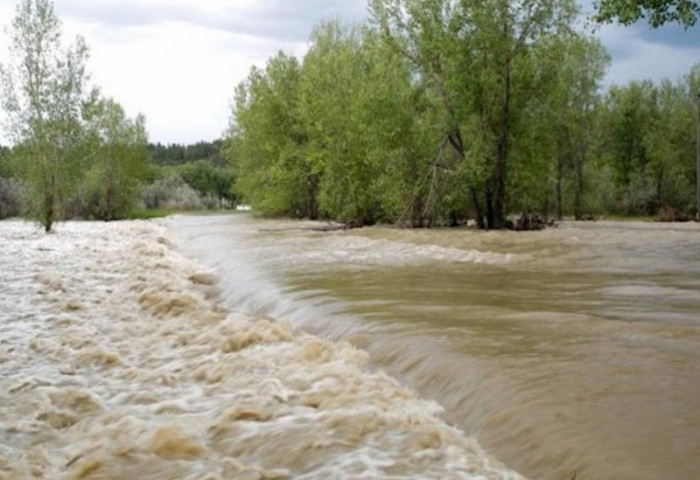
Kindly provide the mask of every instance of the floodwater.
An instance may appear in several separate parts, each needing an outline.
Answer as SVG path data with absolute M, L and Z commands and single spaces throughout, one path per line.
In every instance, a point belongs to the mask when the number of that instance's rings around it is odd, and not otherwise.
M 309 231 L 310 223 L 254 220 L 243 215 L 172 218 L 167 224 L 177 234 L 179 249 L 217 271 L 224 307 L 253 316 L 267 316 L 290 324 L 295 332 L 309 332 L 335 341 L 344 339 L 369 353 L 371 366 L 385 371 L 424 398 L 434 400 L 445 409 L 441 416 L 513 470 L 533 479 L 562 480 L 576 479 L 635 480 L 700 478 L 700 228 L 696 224 L 608 223 L 563 224 L 557 229 L 528 233 L 433 230 L 410 231 L 381 228 L 328 232 Z
M 158 222 L 76 223 L 58 224 L 56 234 L 45 235 L 34 225 L 13 221 L 0 222 L 0 479 L 109 480 L 416 479 L 521 480 L 521 476 L 493 458 L 473 438 L 439 418 L 442 410 L 438 402 L 420 397 L 368 363 L 368 354 L 346 342 L 333 342 L 293 330 L 285 317 L 271 318 L 274 306 L 304 301 L 282 294 L 234 259 L 246 256 L 246 248 L 232 253 L 223 241 L 230 237 L 253 242 L 258 226 L 242 217 L 203 218 L 182 218 L 168 223 L 182 233 L 205 234 L 197 240 L 204 252 L 216 247 L 228 263 L 217 265 L 225 281 L 219 282 L 210 269 L 180 254 L 196 244 L 189 242 L 178 248 L 170 232 Z M 226 234 L 207 243 L 206 229 L 221 227 Z M 246 308 L 226 310 L 242 296 L 251 298 Z M 245 265 L 257 268 L 254 256 Z M 272 303 L 251 308 L 259 300 Z

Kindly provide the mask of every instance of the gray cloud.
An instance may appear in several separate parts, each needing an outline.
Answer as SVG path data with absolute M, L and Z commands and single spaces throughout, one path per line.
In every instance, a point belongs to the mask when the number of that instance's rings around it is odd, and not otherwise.
M 688 73 L 693 65 L 700 62 L 700 42 L 698 29 L 683 30 L 679 27 L 668 25 L 655 30 L 650 28 L 645 24 L 639 24 L 627 27 L 612 25 L 600 27 L 596 34 L 611 55 L 612 63 L 605 83 L 621 85 L 633 80 L 646 80 L 659 81 L 664 79 L 677 80 Z
M 112 28 L 135 27 L 154 25 L 170 22 L 181 22 L 204 28 L 220 30 L 228 33 L 248 35 L 290 41 L 307 40 L 314 24 L 325 18 L 336 17 L 351 20 L 361 20 L 365 15 L 365 0 L 314 0 L 302 2 L 292 2 L 277 0 L 259 2 L 251 6 L 243 6 L 232 1 L 219 3 L 214 6 L 189 2 L 173 2 L 169 5 L 153 4 L 131 0 L 116 2 L 86 2 L 82 0 L 63 0 L 56 6 L 60 13 L 80 21 L 91 23 L 98 23 Z
M 643 19 L 631 26 L 610 25 L 595 26 L 595 34 L 601 41 L 611 56 L 612 63 L 606 79 L 607 84 L 623 84 L 636 79 L 650 79 L 656 81 L 667 78 L 675 80 L 688 73 L 695 62 L 700 62 L 700 25 L 686 30 L 675 24 L 668 24 L 653 30 Z M 581 0 L 581 6 L 584 17 L 590 18 L 593 12 L 592 0 Z
M 671 24 L 655 29 L 650 28 L 647 24 L 640 23 L 632 26 L 628 27 L 636 38 L 642 39 L 647 42 L 676 48 L 695 49 L 700 48 L 700 27 L 685 29 L 678 25 Z

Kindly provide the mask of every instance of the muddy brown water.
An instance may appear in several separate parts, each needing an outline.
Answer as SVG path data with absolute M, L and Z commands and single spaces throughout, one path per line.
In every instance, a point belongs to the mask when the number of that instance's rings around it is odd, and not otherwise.
M 307 223 L 254 220 L 245 215 L 181 217 L 168 220 L 182 251 L 217 270 L 222 301 L 229 309 L 289 321 L 296 330 L 347 340 L 370 353 L 372 363 L 445 408 L 444 419 L 475 438 L 488 451 L 511 468 L 531 478 L 569 480 L 575 471 L 578 479 L 640 480 L 700 478 L 700 228 L 696 225 L 603 222 L 561 225 L 558 229 L 527 233 L 432 230 L 410 231 L 380 228 L 333 232 L 306 231 Z
M 0 229 L 0 480 L 121 480 L 126 479 L 163 480 L 328 480 L 386 479 L 391 480 L 522 480 L 522 476 L 495 460 L 476 440 L 438 417 L 444 409 L 435 401 L 417 396 L 393 378 L 369 365 L 369 354 L 345 342 L 334 342 L 304 333 L 293 334 L 289 321 L 265 319 L 275 309 L 292 313 L 293 307 L 313 304 L 280 291 L 242 260 L 225 272 L 239 283 L 221 282 L 227 292 L 217 292 L 216 278 L 205 265 L 182 256 L 162 222 L 71 222 L 59 224 L 53 234 L 46 234 L 34 224 L 18 221 L 2 221 Z M 248 300 L 247 306 L 231 310 L 223 309 L 220 300 L 236 302 L 236 297 Z M 232 253 L 225 248 L 219 251 L 230 261 Z M 339 324 L 353 326 L 352 315 Z M 339 313 L 322 317 L 337 320 Z

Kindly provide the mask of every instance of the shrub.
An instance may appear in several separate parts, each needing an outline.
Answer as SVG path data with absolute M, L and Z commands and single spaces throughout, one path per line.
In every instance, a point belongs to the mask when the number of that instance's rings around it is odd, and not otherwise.
M 22 211 L 21 193 L 18 184 L 12 179 L 0 178 L 0 219 L 21 215 Z
M 187 184 L 179 175 L 172 175 L 156 181 L 145 189 L 142 195 L 142 201 L 145 208 L 153 209 L 189 210 L 198 209 L 203 208 L 203 201 L 194 189 Z

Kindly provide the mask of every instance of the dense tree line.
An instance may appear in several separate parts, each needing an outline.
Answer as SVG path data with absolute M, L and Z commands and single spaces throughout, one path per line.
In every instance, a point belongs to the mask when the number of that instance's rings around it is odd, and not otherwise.
M 179 165 L 200 160 L 205 160 L 219 167 L 224 167 L 226 162 L 221 152 L 222 148 L 222 140 L 215 140 L 210 142 L 202 141 L 190 145 L 176 144 L 172 144 L 164 145 L 160 143 L 148 143 L 148 150 L 154 164 L 162 166 L 169 165 Z
M 146 207 L 157 207 L 170 204 L 175 205 L 180 204 L 184 207 L 191 208 L 196 204 L 200 208 L 218 208 L 234 206 L 236 197 L 233 190 L 233 174 L 222 153 L 223 140 L 203 141 L 192 144 L 173 144 L 165 145 L 158 143 L 148 145 L 149 157 L 152 163 L 150 181 L 159 183 L 146 196 L 145 200 Z M 195 200 L 190 193 L 182 192 L 181 179 L 197 195 Z M 179 196 L 187 200 L 171 202 L 166 198 Z M 168 190 L 172 190 L 173 195 L 167 194 Z
M 235 205 L 236 197 L 233 187 L 234 179 L 230 168 L 217 166 L 210 159 L 204 158 L 177 165 L 154 166 L 151 171 L 151 176 L 154 190 L 161 192 L 153 196 L 153 191 L 147 192 L 144 201 L 146 208 L 159 208 L 163 207 L 177 209 L 206 209 L 229 208 Z M 193 193 L 184 192 L 176 193 L 186 185 Z M 177 197 L 183 195 L 186 200 L 182 202 L 174 201 Z M 169 193 L 168 185 L 174 187 L 173 192 Z
M 361 225 L 387 221 L 413 226 L 463 223 L 472 218 L 481 228 L 503 228 L 509 214 L 528 212 L 583 218 L 604 213 L 655 214 L 662 210 L 680 215 L 693 211 L 694 162 L 694 93 L 700 89 L 700 67 L 676 83 L 636 82 L 603 90 L 601 84 L 610 58 L 597 40 L 573 27 L 579 14 L 572 0 L 465 1 L 441 0 L 372 0 L 369 4 L 372 20 L 364 25 L 345 25 L 337 21 L 321 23 L 312 33 L 310 50 L 301 60 L 280 52 L 262 68 L 253 68 L 246 80 L 237 87 L 225 152 L 235 168 L 237 192 L 260 214 L 335 219 Z

